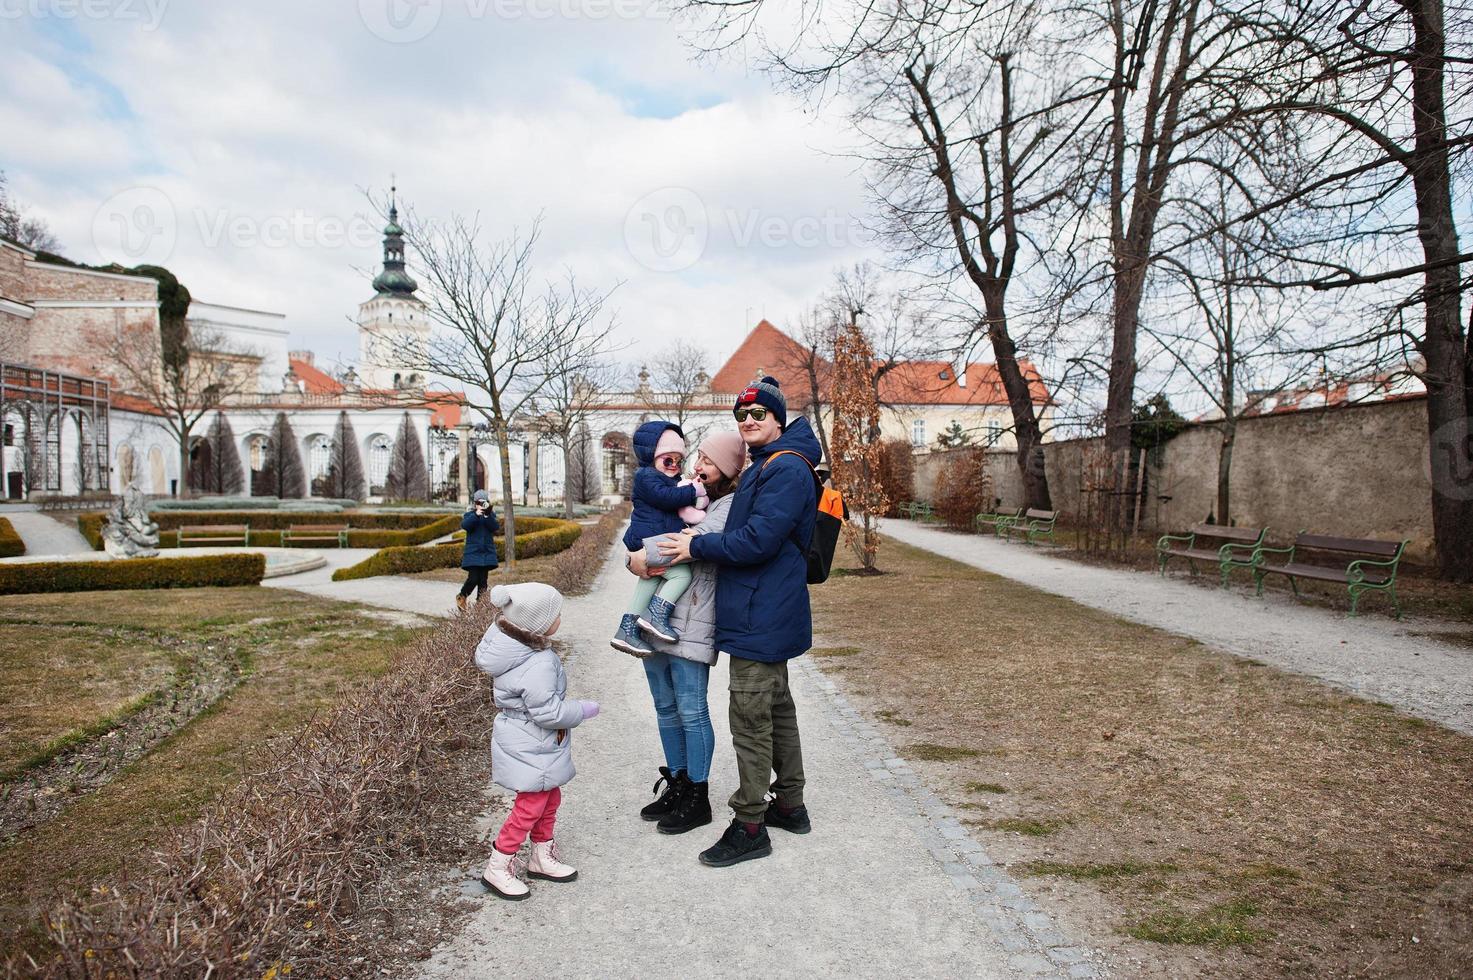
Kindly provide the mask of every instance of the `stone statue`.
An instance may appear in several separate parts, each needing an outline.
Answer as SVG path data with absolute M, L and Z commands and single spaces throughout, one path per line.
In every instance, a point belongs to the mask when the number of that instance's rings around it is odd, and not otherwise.
M 122 497 L 109 513 L 107 522 L 102 529 L 105 552 L 113 558 L 153 557 L 157 555 L 159 538 L 158 525 L 149 518 L 145 497 L 135 484 L 130 483 L 126 488 Z

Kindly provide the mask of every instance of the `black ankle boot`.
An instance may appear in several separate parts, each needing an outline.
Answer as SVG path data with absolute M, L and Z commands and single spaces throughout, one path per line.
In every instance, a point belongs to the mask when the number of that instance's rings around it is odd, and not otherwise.
M 681 788 L 685 780 L 685 772 L 673 773 L 665 766 L 659 767 L 660 777 L 654 785 L 652 792 L 659 793 L 661 784 L 665 783 L 665 790 L 656 800 L 642 808 L 640 812 L 641 818 L 647 821 L 656 821 L 673 812 L 681 793 Z
M 708 782 L 693 782 L 682 772 L 684 792 L 678 801 L 675 809 L 660 820 L 657 826 L 658 831 L 665 834 L 681 834 L 713 822 L 708 793 Z

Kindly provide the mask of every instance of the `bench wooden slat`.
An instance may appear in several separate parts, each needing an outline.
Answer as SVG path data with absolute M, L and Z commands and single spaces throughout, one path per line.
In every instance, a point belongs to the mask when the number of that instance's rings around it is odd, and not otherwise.
M 1199 537 L 1211 537 L 1229 540 L 1256 543 L 1263 533 L 1263 529 L 1209 524 L 1197 524 L 1188 528 L 1188 532 Z
M 1395 555 L 1401 547 L 1401 543 L 1374 539 L 1357 539 L 1300 533 L 1296 538 L 1295 547 L 1326 551 L 1351 552 L 1369 556 L 1389 558 Z

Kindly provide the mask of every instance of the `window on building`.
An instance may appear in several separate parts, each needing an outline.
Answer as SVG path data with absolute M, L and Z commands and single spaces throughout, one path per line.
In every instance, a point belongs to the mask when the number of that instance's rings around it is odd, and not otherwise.
M 927 442 L 926 435 L 926 423 L 924 418 L 913 420 L 911 435 L 911 441 L 913 446 L 918 447 L 925 446 Z
M 264 467 L 267 441 L 265 436 L 256 436 L 250 440 L 249 449 L 250 468 L 258 472 Z
M 384 435 L 376 435 L 370 440 L 369 461 L 369 481 L 371 488 L 371 492 L 381 492 L 387 478 L 392 447 L 391 439 Z
M 1000 440 L 1002 433 L 1002 427 L 1000 422 L 996 420 L 989 420 L 986 427 L 987 437 L 987 446 L 995 445 Z
M 326 475 L 330 467 L 331 450 L 330 441 L 327 436 L 319 434 L 309 438 L 308 445 L 309 480 L 315 480 Z

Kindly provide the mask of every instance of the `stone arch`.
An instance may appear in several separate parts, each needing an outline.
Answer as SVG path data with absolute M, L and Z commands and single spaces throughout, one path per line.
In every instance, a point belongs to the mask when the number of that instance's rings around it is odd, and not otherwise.
M 192 492 L 199 492 L 209 486 L 211 473 L 213 466 L 213 449 L 208 438 L 192 434 L 190 441 L 189 470 L 188 486 Z
M 332 440 L 330 436 L 320 432 L 309 434 L 303 441 L 303 459 L 306 472 L 309 496 L 326 496 L 326 480 L 331 461 L 331 448 Z
M 162 449 L 156 444 L 150 447 L 148 455 L 148 463 L 151 487 L 151 493 L 161 495 L 168 493 L 168 479 L 164 455 Z
M 393 437 L 381 432 L 373 432 L 364 440 L 364 449 L 365 470 L 370 495 L 381 495 L 384 490 L 393 450 Z
M 79 495 L 85 488 L 85 468 L 86 446 L 81 413 L 69 411 L 63 414 L 58 421 L 59 430 L 58 437 L 59 490 L 63 496 Z
M 118 481 L 119 490 L 125 489 L 129 484 L 138 480 L 140 476 L 140 461 L 132 444 L 126 441 L 118 444 L 115 455 L 115 464 Z
M 273 487 L 268 486 L 269 480 L 263 480 L 265 468 L 268 462 L 271 445 L 271 438 L 266 432 L 258 430 L 247 433 L 242 439 L 242 456 L 247 479 L 246 494 L 252 496 L 263 496 L 275 491 Z

